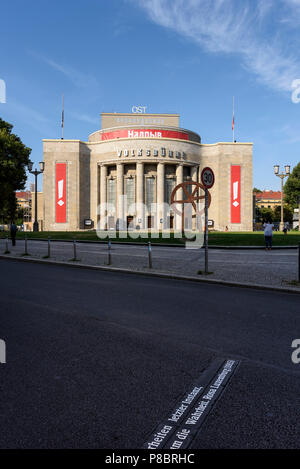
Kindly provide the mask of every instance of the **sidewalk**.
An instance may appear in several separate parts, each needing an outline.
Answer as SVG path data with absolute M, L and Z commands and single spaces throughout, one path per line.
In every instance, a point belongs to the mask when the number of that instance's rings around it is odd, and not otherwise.
M 6 240 L 0 240 L 0 254 L 6 258 L 11 258 L 57 262 L 80 266 L 117 269 L 139 273 L 148 273 L 179 278 L 186 278 L 217 282 L 284 289 L 300 292 L 300 286 L 295 283 L 298 277 L 298 249 L 280 249 L 269 252 L 259 249 L 236 249 L 232 250 L 216 248 L 209 251 L 209 267 L 210 275 L 199 275 L 198 271 L 204 271 L 204 250 L 190 250 L 179 247 L 156 246 L 152 244 L 152 269 L 149 268 L 148 255 L 148 246 L 113 244 L 111 250 L 111 266 L 108 267 L 108 253 L 107 244 L 89 243 L 76 243 L 77 261 L 70 260 L 74 257 L 73 243 L 51 241 L 51 256 L 49 260 L 44 258 L 47 254 L 47 241 L 34 241 L 28 240 L 28 250 L 29 256 L 23 257 L 25 249 L 23 241 L 17 240 L 17 247 L 12 247 L 9 240 L 9 249 L 11 253 L 4 255 Z

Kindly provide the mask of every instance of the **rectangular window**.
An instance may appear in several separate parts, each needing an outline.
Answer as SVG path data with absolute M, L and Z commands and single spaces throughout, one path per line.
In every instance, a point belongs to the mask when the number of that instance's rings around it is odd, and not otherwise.
M 173 178 L 166 178 L 165 181 L 165 202 L 170 205 L 171 203 L 171 196 L 172 192 L 175 187 L 175 179 Z
M 145 196 L 146 201 L 146 205 L 149 211 L 151 210 L 151 204 L 155 203 L 155 178 L 153 177 L 147 177 L 146 180 L 146 198 Z
M 127 212 L 129 212 L 129 207 L 133 205 L 135 202 L 135 179 L 133 178 L 126 178 L 126 187 L 127 205 Z
M 108 204 L 112 204 L 115 208 L 116 196 L 116 183 L 115 179 L 108 179 L 107 190 L 107 200 Z

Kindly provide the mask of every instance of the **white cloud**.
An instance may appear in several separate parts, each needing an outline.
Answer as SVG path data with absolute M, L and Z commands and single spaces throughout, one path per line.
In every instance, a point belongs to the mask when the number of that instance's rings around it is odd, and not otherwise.
M 271 14 L 278 13 L 278 0 L 244 0 L 240 2 L 230 0 L 133 0 L 146 12 L 153 22 L 167 28 L 174 30 L 198 44 L 203 49 L 209 52 L 240 56 L 242 65 L 250 72 L 254 73 L 259 81 L 274 89 L 282 91 L 290 91 L 292 81 L 300 76 L 299 56 L 291 54 L 289 46 L 281 38 L 278 30 L 280 18 L 272 25 L 272 33 L 263 23 L 274 20 Z M 300 0 L 281 0 L 285 5 L 289 5 L 291 17 L 300 4 Z
M 52 59 L 41 55 L 33 51 L 28 51 L 32 56 L 45 63 L 49 66 L 54 70 L 61 73 L 66 77 L 76 86 L 80 88 L 88 88 L 92 87 L 94 88 L 98 86 L 96 78 L 92 75 L 83 73 L 65 64 L 60 64 Z

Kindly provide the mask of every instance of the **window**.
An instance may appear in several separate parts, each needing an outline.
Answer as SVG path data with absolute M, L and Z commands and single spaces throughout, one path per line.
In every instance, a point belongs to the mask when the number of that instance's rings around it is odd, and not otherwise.
M 170 205 L 171 203 L 171 195 L 173 190 L 175 186 L 175 179 L 173 178 L 166 178 L 165 181 L 165 202 Z
M 129 212 L 129 207 L 132 206 L 135 202 L 135 179 L 133 178 L 126 178 L 126 187 L 127 205 L 127 212 Z
M 149 211 L 151 210 L 151 204 L 155 203 L 155 178 L 153 177 L 147 177 L 146 180 L 146 198 L 145 196 L 146 201 L 146 205 Z
M 116 190 L 116 188 L 115 179 L 108 179 L 108 186 L 107 193 L 108 191 L 107 200 L 108 204 L 112 204 L 115 208 Z

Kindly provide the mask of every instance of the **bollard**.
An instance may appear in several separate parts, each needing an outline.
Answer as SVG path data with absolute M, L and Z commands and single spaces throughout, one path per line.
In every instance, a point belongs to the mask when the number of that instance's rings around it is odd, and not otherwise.
M 73 260 L 76 261 L 77 259 L 77 253 L 76 244 L 76 240 L 74 237 L 73 242 L 74 256 Z
M 50 258 L 50 235 L 48 238 L 48 258 Z
M 6 238 L 6 249 L 5 253 L 9 253 L 9 248 L 8 239 L 8 235 Z
M 25 253 L 26 257 L 28 254 L 27 239 L 27 235 L 25 235 Z
M 151 243 L 149 240 L 148 245 L 148 255 L 149 267 L 151 270 L 152 266 L 152 256 Z
M 299 242 L 298 249 L 298 281 L 300 284 L 300 244 Z
M 108 244 L 108 265 L 111 265 L 111 242 L 109 239 Z

